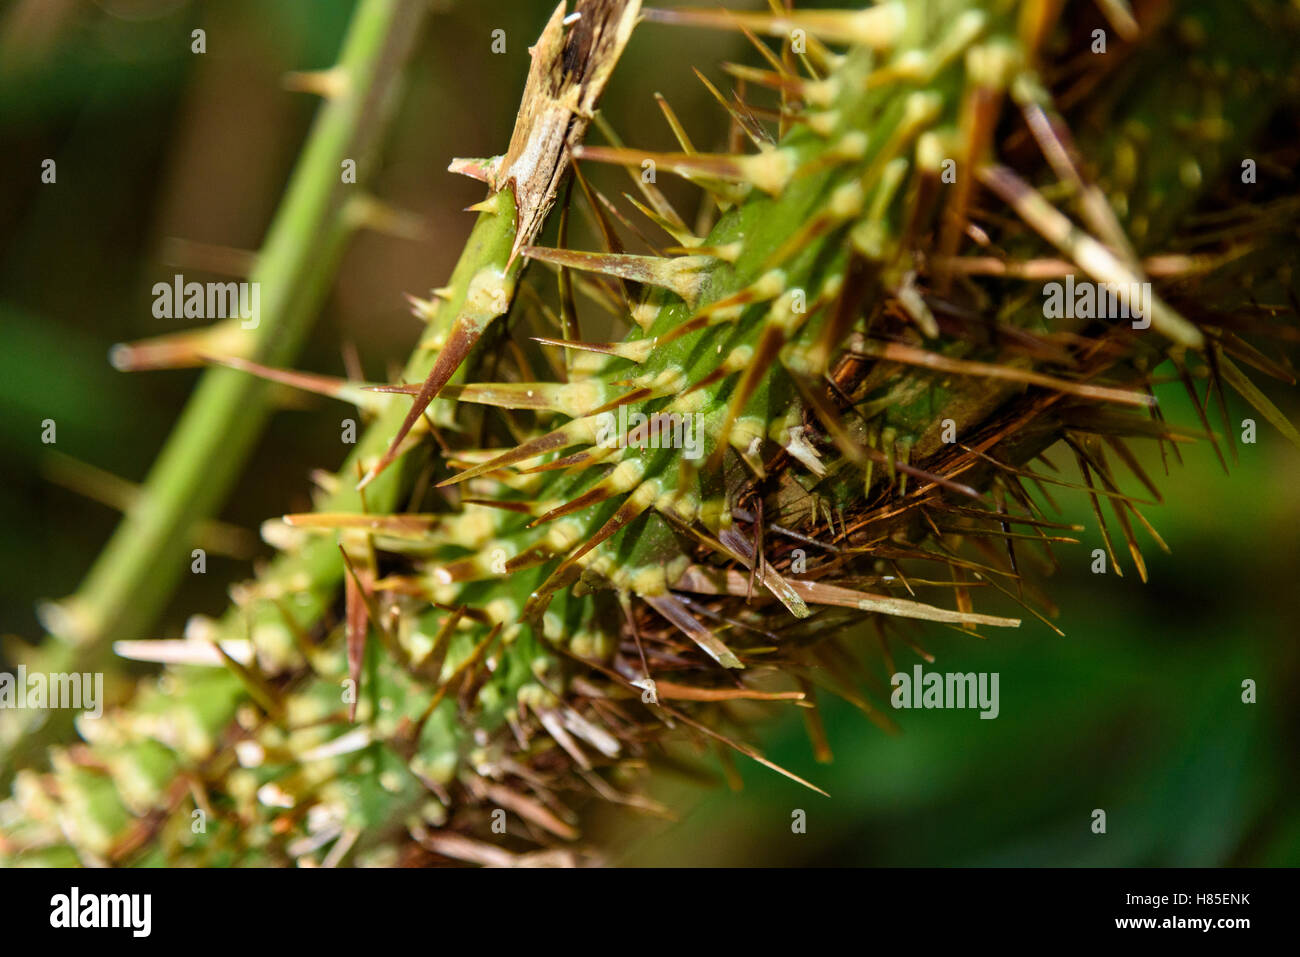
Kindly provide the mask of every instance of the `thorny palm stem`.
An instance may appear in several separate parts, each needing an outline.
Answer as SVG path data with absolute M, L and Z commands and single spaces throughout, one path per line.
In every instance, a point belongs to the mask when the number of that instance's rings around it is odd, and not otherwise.
M 211 638 L 244 638 L 262 622 L 284 630 L 286 610 L 294 621 L 290 627 L 304 633 L 326 616 L 344 572 L 334 536 L 307 537 L 290 549 L 237 598 L 237 603 Z M 408 381 L 421 379 L 433 362 L 428 350 L 444 344 L 451 321 L 463 307 L 475 276 L 483 269 L 503 270 L 512 235 L 513 197 L 503 191 L 480 219 L 438 309 L 428 311 L 430 327 L 404 373 Z M 1135 158 L 1145 190 L 1121 190 L 1125 195 L 1130 230 L 1137 246 L 1158 250 L 1168 241 L 1174 219 L 1202 192 L 1187 182 L 1180 183 L 1171 166 L 1173 151 L 1147 151 Z M 889 417 L 903 431 L 921 440 L 941 415 L 956 419 L 961 434 L 987 420 L 994 406 L 1002 406 L 1008 394 L 979 380 L 959 378 L 952 388 L 917 389 L 921 398 L 891 407 Z M 338 490 L 317 506 L 322 512 L 391 511 L 402 488 L 409 486 L 410 470 L 399 463 L 366 489 L 364 500 L 351 488 L 363 462 L 374 459 L 394 432 L 400 417 L 398 403 L 387 406 L 338 476 Z M 1127 92 L 1123 102 L 1101 111 L 1116 127 L 1123 118 L 1159 143 L 1175 140 L 1176 118 L 1166 114 L 1179 97 L 1160 87 L 1173 65 L 1159 53 L 1149 50 L 1120 88 Z M 218 672 L 190 691 L 192 700 L 206 699 L 203 718 L 214 742 L 230 721 L 238 700 L 244 695 L 239 685 L 255 686 L 258 678 L 233 669 L 231 673 Z M 103 812 L 90 823 L 105 832 L 80 850 L 112 860 L 125 860 L 151 838 L 147 821 L 140 817 L 136 836 L 124 830 L 115 832 L 116 840 L 106 840 L 110 828 L 119 828 L 126 819 L 114 799 L 93 802 Z M 1237 143 L 1247 142 L 1271 105 L 1270 97 L 1248 87 L 1230 87 L 1219 103 L 1224 115 L 1233 119 Z M 382 840 L 413 807 L 404 789 L 375 814 L 378 824 L 360 836 L 352 829 L 329 859 L 337 861 L 368 840 Z M 1181 159 L 1196 163 L 1208 184 L 1217 170 L 1236 159 L 1232 150 L 1207 137 L 1182 144 Z M 383 747 L 367 745 L 367 768 L 348 768 L 349 780 L 379 779 L 386 747 L 403 759 L 409 757 L 400 745 L 419 743 L 419 733 L 405 737 L 408 729 L 400 728 Z M 1244 64 L 1284 57 L 1283 44 L 1271 41 L 1262 23 L 1240 31 L 1240 35 L 1250 35 L 1250 56 L 1234 49 Z M 1086 131 L 1087 155 L 1096 157 L 1105 181 L 1119 161 L 1105 125 Z M 110 790 L 103 779 L 69 766 L 59 771 L 67 794 L 101 797 Z M 172 754 L 146 753 L 137 742 L 130 750 L 131 761 L 175 782 Z M 537 646 L 523 643 L 497 662 L 503 672 L 506 659 L 523 659 Z M 182 801 L 175 787 L 163 797 L 173 810 Z M 114 747 L 121 746 L 106 736 L 102 743 L 104 753 L 112 759 Z M 446 732 L 453 738 L 466 736 L 466 728 L 460 725 Z M 1046 435 L 1031 433 L 1023 438 L 1028 447 Z M 497 633 L 495 629 L 476 648 L 480 654 Z M 506 284 L 512 289 L 517 270 L 506 270 Z M 255 820 L 264 822 L 271 813 L 258 809 Z M 305 649 L 308 669 L 312 670 L 313 649 Z M 368 679 L 367 695 L 376 695 L 374 680 Z M 1134 228 L 1134 214 L 1141 213 L 1142 228 Z M 375 631 L 384 638 L 385 625 L 377 621 Z M 161 806 L 156 795 L 149 796 L 150 807 Z M 423 790 L 415 789 L 417 803 L 427 796 Z M 351 741 L 356 735 L 350 731 L 337 741 Z M 751 254 L 764 257 L 769 250 L 753 249 Z M 262 845 L 253 836 L 247 844 L 261 849 Z M 243 730 L 253 735 L 260 729 L 249 725 Z M 222 767 L 216 767 L 211 776 L 221 778 Z M 517 575 L 520 588 L 529 578 Z M 596 666 L 610 678 L 615 676 L 605 668 Z M 229 753 L 222 753 L 220 761 L 229 762 Z M 281 722 L 277 715 L 271 715 L 271 723 Z M 432 406 L 429 414 L 437 414 L 439 406 Z M 349 598 L 349 607 L 361 605 Z M 853 495 L 861 495 L 860 483 Z M 120 754 L 115 758 L 126 766 Z

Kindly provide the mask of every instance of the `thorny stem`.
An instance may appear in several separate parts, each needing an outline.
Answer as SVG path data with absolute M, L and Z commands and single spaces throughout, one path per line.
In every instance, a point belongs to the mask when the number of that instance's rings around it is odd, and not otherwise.
M 334 598 L 343 570 L 333 537 L 308 537 L 301 545 L 281 556 L 258 580 L 252 598 L 294 597 L 299 598 L 292 615 L 301 628 L 321 618 Z M 406 381 L 419 381 L 432 363 L 428 348 L 441 338 L 463 302 L 471 279 L 484 267 L 503 268 L 513 235 L 510 197 L 503 194 L 496 212 L 484 212 L 470 239 L 442 304 L 430 320 L 430 328 L 403 375 Z M 362 504 L 352 485 L 360 465 L 377 456 L 393 433 L 405 408 L 394 402 L 373 425 L 339 474 L 339 489 L 317 507 L 326 511 L 357 511 Z M 399 464 L 366 489 L 365 506 L 372 512 L 390 511 L 400 494 L 409 483 L 410 471 Z M 980 421 L 987 399 L 985 386 L 967 387 L 944 394 L 945 409 L 960 411 L 962 420 Z M 255 601 L 253 607 L 235 607 L 222 622 L 220 637 L 243 637 L 253 618 L 278 614 L 271 601 Z M 1250 110 L 1234 95 L 1224 113 L 1238 120 L 1236 132 L 1242 141 L 1263 116 L 1268 104 L 1256 102 Z M 1168 215 L 1181 211 L 1198 190 L 1171 188 L 1167 194 L 1155 189 L 1154 199 Z M 1142 243 L 1158 244 L 1166 234 L 1169 222 L 1148 223 Z M 900 415 L 915 416 L 920 423 L 933 423 L 934 409 L 900 408 Z M 1223 163 L 1224 157 L 1200 143 L 1210 155 L 1198 156 L 1210 174 Z M 1130 99 L 1128 112 L 1143 116 L 1152 103 L 1142 101 L 1135 109 Z M 237 678 L 226 672 L 216 679 L 237 688 Z M 1151 128 L 1160 130 L 1160 114 L 1151 117 Z M 518 269 L 508 272 L 507 282 L 512 288 Z M 1151 163 L 1149 152 L 1143 154 L 1144 163 Z M 1144 88 L 1142 84 L 1129 84 L 1125 88 Z M 1149 168 L 1160 171 L 1160 163 Z
M 353 15 L 337 64 L 330 73 L 334 90 L 320 110 L 249 280 L 261 284 L 261 315 L 257 328 L 239 331 L 241 355 L 276 367 L 292 363 L 311 328 L 352 231 L 366 224 L 367 198 L 361 185 L 376 165 L 377 148 L 395 106 L 400 78 L 428 7 L 424 0 L 363 0 Z M 105 658 L 109 641 L 142 636 L 153 625 L 186 568 L 196 525 L 219 512 L 265 424 L 271 407 L 268 384 L 259 378 L 227 368 L 210 368 L 204 374 L 132 506 L 74 596 L 46 610 L 48 668 L 57 671 L 82 671 Z M 0 755 L 16 746 L 27 752 L 37 746 L 32 733 L 41 712 L 17 712 L 20 718 L 0 736 Z M 355 160 L 357 183 L 342 183 L 342 162 Z
M 1232 135 L 1221 138 L 1169 132 L 1168 117 L 1182 111 L 1194 115 L 1204 91 L 1179 72 L 1179 52 L 1156 46 L 1143 50 L 1143 82 L 1116 86 L 1124 91 L 1123 123 L 1105 121 L 1106 109 L 1121 109 L 1121 105 L 1108 100 L 1094 107 L 1095 114 L 1086 118 L 1085 134 L 1095 129 L 1096 144 L 1090 152 L 1102 158 L 1101 181 L 1125 199 L 1119 218 L 1140 250 L 1159 252 L 1173 233 L 1179 220 L 1202 194 L 1179 182 L 1183 169 L 1192 168 L 1208 185 L 1227 168 L 1240 164 L 1240 151 L 1267 122 L 1278 101 L 1237 84 L 1223 86 L 1216 108 L 1219 121 L 1228 124 Z M 912 452 L 920 458 L 937 450 L 942 419 L 952 417 L 961 435 L 1018 391 L 1018 386 L 961 378 L 954 389 L 942 384 L 914 392 L 920 398 L 887 411 L 887 424 L 917 439 Z M 1244 8 L 1209 4 L 1204 9 L 1214 36 L 1231 37 L 1231 49 L 1220 52 L 1223 63 L 1272 75 L 1285 70 L 1286 46 L 1271 43 L 1267 25 Z M 1118 171 L 1132 154 L 1134 137 L 1159 145 L 1142 158 L 1145 193 L 1136 192 Z M 909 374 L 905 380 L 929 384 L 932 376 Z M 1038 313 L 1035 302 L 1017 318 Z M 942 417 L 934 413 L 940 406 L 946 410 Z
M 481 212 L 441 300 L 401 377 L 408 382 L 424 381 L 454 320 L 469 295 L 472 280 L 484 270 L 504 272 L 503 294 L 510 299 L 524 263 L 522 257 L 507 265 L 515 233 L 515 203 L 508 187 L 491 200 L 494 208 Z M 293 549 L 282 553 L 258 579 L 256 597 L 278 597 L 293 593 L 297 599 L 292 613 L 299 627 L 309 628 L 325 614 L 343 578 L 344 568 L 336 542 L 331 536 L 311 536 Z M 406 403 L 394 401 L 369 427 L 336 475 L 336 488 L 317 505 L 316 512 L 394 512 L 403 493 L 411 487 L 414 470 L 399 462 L 376 478 L 362 493 L 355 488 L 362 471 L 381 456 L 406 414 Z M 222 638 L 243 636 L 249 623 L 238 604 L 225 615 L 221 624 Z M 260 601 L 253 614 L 282 623 L 280 609 Z M 452 379 L 460 383 L 475 363 L 471 358 Z

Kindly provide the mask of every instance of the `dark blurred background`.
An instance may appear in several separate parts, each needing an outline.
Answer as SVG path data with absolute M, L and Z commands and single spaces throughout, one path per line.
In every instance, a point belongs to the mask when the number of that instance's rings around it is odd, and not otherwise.
M 983 642 L 930 628 L 917 633 L 939 660 L 926 670 L 1000 672 L 1001 715 L 990 722 L 969 711 L 901 712 L 899 736 L 886 735 L 849 707 L 825 701 L 834 764 L 816 765 L 799 719 L 789 714 L 770 723 L 762 742 L 772 758 L 830 791 L 827 800 L 740 758 L 745 790 L 704 790 L 666 778 L 659 790 L 685 812 L 671 827 L 619 818 L 603 825 L 616 861 L 659 864 L 1279 864 L 1300 862 L 1299 695 L 1300 454 L 1248 408 L 1236 402 L 1232 419 L 1256 418 L 1260 434 L 1227 478 L 1205 443 L 1191 449 L 1162 484 L 1168 504 L 1146 511 L 1174 552 L 1145 549 L 1152 582 L 1141 585 L 1125 555 L 1125 578 L 1090 574 L 1090 551 L 1101 542 L 1084 496 L 1063 492 L 1064 519 L 1088 524 L 1083 545 L 1059 547 L 1064 569 L 1049 584 L 1065 639 L 1033 621 Z M 17 0 L 0 4 L 0 569 L 0 632 L 8 641 L 37 639 L 36 602 L 72 593 L 117 521 L 114 511 L 66 488 L 70 467 L 39 440 L 42 419 L 58 421 L 57 452 L 135 483 L 142 479 L 198 376 L 194 371 L 118 374 L 106 362 L 112 343 L 176 331 L 182 321 L 153 318 L 151 285 L 178 272 L 198 280 L 227 278 L 205 268 L 221 250 L 257 249 L 318 104 L 312 96 L 284 91 L 284 73 L 331 66 L 353 5 L 349 0 Z M 446 280 L 473 219 L 462 208 L 482 198 L 482 186 L 445 172 L 450 157 L 499 154 L 508 143 L 533 41 L 554 5 L 544 0 L 435 2 L 371 191 L 426 220 L 424 241 L 362 234 L 353 242 L 298 368 L 343 375 L 343 343 L 354 344 L 368 378 L 383 378 L 406 354 L 420 331 L 401 294 L 422 294 Z M 671 149 L 673 140 L 651 97 L 662 91 L 704 150 L 722 146 L 720 112 L 690 69 L 696 65 L 726 90 L 718 62 L 745 57 L 743 41 L 727 34 L 646 25 L 634 38 L 604 100 L 604 111 L 624 137 L 649 148 Z M 310 402 L 276 415 L 221 518 L 251 531 L 266 517 L 307 507 L 308 471 L 342 461 L 337 419 Z M 189 613 L 221 611 L 227 584 L 250 573 L 250 559 L 268 552 L 255 542 L 243 558 L 210 557 L 207 576 L 188 576 L 155 634 L 175 636 Z M 1190 427 L 1196 417 L 1179 386 L 1159 394 L 1168 418 Z M 1294 422 L 1300 415 L 1293 393 L 1265 386 Z M 58 185 L 40 184 L 41 160 L 57 159 Z M 190 30 L 207 33 L 207 54 L 190 53 Z M 1105 836 L 1089 831 L 1095 807 L 1108 812 Z M 808 812 L 807 834 L 791 834 L 792 810 Z M 506 30 L 507 53 L 490 54 L 492 30 Z M 1258 704 L 1241 703 L 1241 682 L 1258 683 Z M 665 181 L 661 186 L 690 210 L 690 192 Z M 585 246 L 582 223 L 575 219 L 574 246 Z M 1153 449 L 1147 467 L 1163 474 Z

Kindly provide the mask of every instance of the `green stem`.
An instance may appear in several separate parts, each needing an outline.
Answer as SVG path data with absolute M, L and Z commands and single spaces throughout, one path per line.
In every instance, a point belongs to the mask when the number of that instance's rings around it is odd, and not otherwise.
M 508 187 L 496 195 L 494 208 L 480 213 L 435 313 L 402 373 L 402 381 L 421 382 L 428 375 L 436 355 L 456 316 L 464 309 L 473 278 L 485 268 L 506 276 L 501 289 L 511 300 L 525 261 L 521 256 L 507 266 L 515 234 L 516 215 L 513 195 Z M 365 510 L 383 514 L 397 510 L 402 496 L 412 487 L 415 471 L 401 459 L 366 487 L 364 497 L 355 487 L 367 468 L 383 454 L 405 417 L 407 405 L 395 401 L 367 427 L 358 444 L 336 474 L 337 487 L 315 510 L 322 512 L 355 512 Z M 258 594 L 293 593 L 297 599 L 293 613 L 300 627 L 309 628 L 319 620 L 334 600 L 345 572 L 335 536 L 311 536 L 292 550 L 281 553 L 255 581 Z M 222 619 L 222 637 L 243 637 L 251 621 L 266 620 L 283 626 L 282 610 L 275 602 L 258 602 L 255 608 L 233 607 Z M 480 350 L 476 350 L 450 381 L 461 383 L 475 366 Z M 429 411 L 430 418 L 446 410 L 433 407 Z
M 263 628 L 288 628 L 283 615 L 291 615 L 297 628 L 308 629 L 324 618 L 335 599 L 344 570 L 335 535 L 320 535 L 308 537 L 295 548 L 281 553 L 258 577 L 249 590 L 250 602 L 234 604 L 221 620 L 217 640 L 246 637 Z M 402 374 L 405 381 L 422 381 L 431 368 L 437 349 L 469 295 L 471 280 L 485 268 L 507 277 L 503 289 L 511 296 L 524 264 L 522 257 L 507 265 L 515 234 L 515 204 L 509 188 L 499 193 L 493 210 L 481 213 L 469 237 L 440 304 Z M 165 782 L 210 756 L 208 752 L 232 719 L 245 690 L 233 670 L 202 671 L 203 691 L 181 692 L 167 702 L 186 710 L 192 727 L 207 744 L 202 753 L 181 753 L 151 740 L 145 747 L 151 754 L 139 765 L 154 782 Z M 357 511 L 364 505 L 355 487 L 363 469 L 382 454 L 404 418 L 406 406 L 395 402 L 371 424 L 337 474 L 337 488 L 318 508 L 324 511 Z M 114 788 L 79 777 L 68 782 L 68 795 L 90 782 L 98 789 L 83 802 L 93 826 L 78 831 L 101 835 L 95 853 L 107 854 L 118 828 L 133 818 Z M 403 457 L 366 488 L 364 506 L 375 512 L 391 512 L 413 481 L 413 471 Z M 10 773 L 19 769 L 34 749 L 20 746 L 17 758 L 2 769 Z M 476 351 L 452 379 L 459 382 L 472 370 L 480 352 Z M 160 788 L 151 801 L 160 807 L 166 796 Z M 71 863 L 56 851 L 50 862 Z M 0 835 L 0 860 L 5 852 L 5 835 Z M 10 714 L 26 714 L 30 711 L 6 711 Z
M 238 352 L 259 362 L 278 366 L 292 363 L 315 320 L 352 231 L 360 224 L 366 199 L 361 185 L 376 166 L 377 146 L 395 105 L 400 77 L 428 6 L 421 0 L 362 0 L 354 12 L 333 77 L 342 82 L 317 116 L 249 281 L 260 284 L 262 310 L 257 328 L 237 332 L 248 338 Z M 155 622 L 187 567 L 196 525 L 220 511 L 271 412 L 270 389 L 262 379 L 226 368 L 207 369 L 145 482 L 136 504 L 129 510 L 75 596 L 51 608 L 45 624 L 53 633 L 46 649 L 48 667 L 58 671 L 82 671 L 103 660 L 111 640 L 142 637 Z M 9 728 L 0 742 L 0 755 L 15 738 L 31 739 L 24 728 Z M 342 163 L 355 160 L 357 183 L 343 183 Z

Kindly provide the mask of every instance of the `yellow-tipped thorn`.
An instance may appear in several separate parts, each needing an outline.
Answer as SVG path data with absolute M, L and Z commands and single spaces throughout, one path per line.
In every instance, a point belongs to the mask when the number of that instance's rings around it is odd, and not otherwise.
M 336 66 L 326 70 L 293 72 L 284 75 L 283 86 L 293 92 L 304 92 L 330 99 L 341 97 L 349 91 L 351 85 L 347 72 L 342 67 Z
M 703 289 L 705 271 L 713 261 L 709 256 L 687 256 L 672 258 L 636 255 L 596 253 L 528 246 L 522 251 L 527 258 L 539 260 L 558 266 L 600 273 L 668 289 L 692 305 L 697 301 Z

